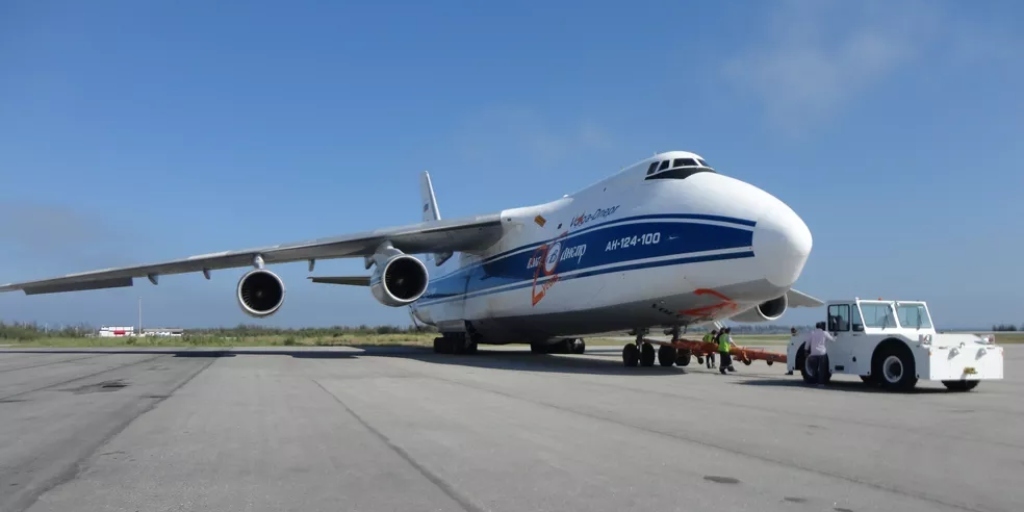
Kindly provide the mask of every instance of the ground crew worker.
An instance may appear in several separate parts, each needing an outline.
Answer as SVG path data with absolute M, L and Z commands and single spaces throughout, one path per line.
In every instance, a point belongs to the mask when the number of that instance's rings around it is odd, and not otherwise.
M 705 334 L 702 340 L 703 342 L 708 344 L 715 345 L 718 332 L 718 329 L 712 329 L 709 333 Z M 706 357 L 705 363 L 707 368 L 715 368 L 714 354 L 713 352 L 709 352 Z
M 727 327 L 721 330 L 718 340 L 718 350 L 721 357 L 720 373 L 725 374 L 728 372 L 734 372 L 736 371 L 732 364 L 732 361 L 730 351 L 730 346 L 735 347 L 736 345 L 731 338 L 731 328 Z
M 815 369 L 815 374 L 817 378 L 817 387 L 824 387 L 826 374 L 829 370 L 826 357 L 827 353 L 826 344 L 826 340 L 835 341 L 835 338 L 828 332 L 824 330 L 825 326 L 825 322 L 818 322 L 815 329 L 809 333 L 807 337 L 808 353 L 808 366 Z

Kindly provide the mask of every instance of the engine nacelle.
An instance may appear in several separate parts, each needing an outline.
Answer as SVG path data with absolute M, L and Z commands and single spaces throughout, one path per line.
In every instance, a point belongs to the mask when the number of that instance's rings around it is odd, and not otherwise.
M 284 302 L 285 288 L 283 281 L 275 274 L 265 269 L 254 269 L 241 277 L 237 286 L 237 299 L 242 310 L 248 315 L 259 318 L 271 315 L 278 311 Z
M 374 255 L 373 259 L 375 266 L 370 282 L 371 291 L 376 300 L 385 306 L 398 307 L 405 306 L 417 300 L 426 291 L 429 279 L 427 268 L 419 259 L 401 252 L 395 249 L 391 249 Z
M 785 294 L 777 298 L 766 301 L 730 319 L 737 322 L 748 323 L 755 323 L 771 321 L 778 319 L 785 313 L 788 308 L 788 296 Z

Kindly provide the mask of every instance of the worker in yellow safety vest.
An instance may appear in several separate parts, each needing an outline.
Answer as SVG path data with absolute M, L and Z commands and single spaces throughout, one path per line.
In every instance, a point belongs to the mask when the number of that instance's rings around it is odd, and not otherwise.
M 702 340 L 704 342 L 715 346 L 718 331 L 717 329 L 712 329 L 709 333 L 705 334 Z M 710 369 L 711 368 L 715 368 L 715 361 L 713 352 L 709 352 L 706 357 L 706 367 Z
M 731 346 L 736 346 L 731 337 L 731 328 L 726 327 L 721 330 L 718 339 L 718 349 L 721 359 L 720 373 L 726 374 L 727 370 L 731 373 L 736 371 L 732 364 L 730 350 Z

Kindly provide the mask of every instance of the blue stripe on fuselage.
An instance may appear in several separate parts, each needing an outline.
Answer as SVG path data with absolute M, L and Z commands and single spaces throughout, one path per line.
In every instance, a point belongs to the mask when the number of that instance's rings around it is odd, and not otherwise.
M 455 277 L 465 277 L 465 273 L 470 271 L 474 268 L 514 254 L 519 252 L 538 248 L 555 240 L 566 237 L 570 238 L 594 231 L 607 229 L 611 226 L 624 223 L 645 220 L 708 221 L 732 224 L 743 226 L 748 229 L 756 226 L 756 222 L 744 219 L 706 214 L 650 214 L 646 215 L 632 216 L 604 222 L 583 228 L 558 237 L 539 241 L 521 246 L 490 256 L 444 275 L 433 278 L 433 282 Z
M 734 227 L 655 216 L 656 221 L 621 224 L 637 218 L 621 220 L 575 232 L 530 249 L 533 245 L 505 252 L 497 257 L 457 271 L 432 281 L 424 295 L 417 302 L 421 305 L 453 299 L 467 295 L 477 295 L 501 287 L 501 291 L 518 288 L 515 284 L 531 285 L 535 278 L 541 283 L 549 274 L 544 270 L 549 269 L 556 274 L 576 273 L 564 279 L 635 269 L 630 267 L 637 265 L 641 268 L 753 256 L 749 251 L 726 254 L 695 254 L 751 247 L 753 234 L 749 227 Z M 655 261 L 644 261 L 652 258 L 662 258 Z M 548 266 L 548 257 L 554 258 Z

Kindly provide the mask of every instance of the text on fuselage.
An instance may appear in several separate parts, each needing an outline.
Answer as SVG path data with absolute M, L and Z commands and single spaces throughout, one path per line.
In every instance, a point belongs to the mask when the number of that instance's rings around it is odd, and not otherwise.
M 587 244 L 581 244 L 561 249 L 561 243 L 557 243 L 544 255 L 534 256 L 530 258 L 527 265 L 527 269 L 532 269 L 537 267 L 543 261 L 547 261 L 546 267 L 552 268 L 556 262 L 564 261 L 568 259 L 577 259 L 577 264 L 585 253 L 587 248 Z
M 608 208 L 599 208 L 595 211 L 591 213 L 585 213 L 573 218 L 570 224 L 573 228 L 582 226 L 590 222 L 610 216 L 619 208 L 619 204 Z
M 631 237 L 625 237 L 611 240 L 607 243 L 605 251 L 612 251 L 632 247 L 639 245 L 642 246 L 659 244 L 660 240 L 660 232 L 653 232 L 639 235 L 635 235 Z

